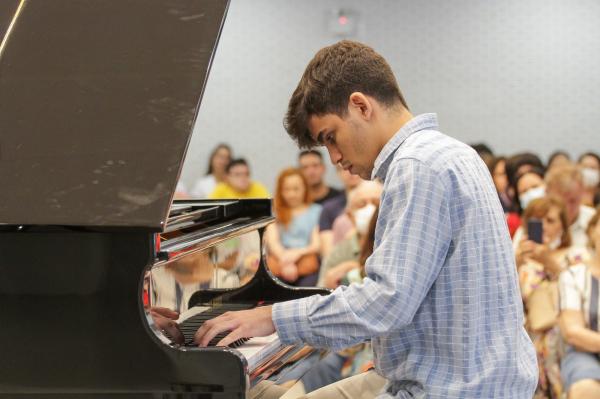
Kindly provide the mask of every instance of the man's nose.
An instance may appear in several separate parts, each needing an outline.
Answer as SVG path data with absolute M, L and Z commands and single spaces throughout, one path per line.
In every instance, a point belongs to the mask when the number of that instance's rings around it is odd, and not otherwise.
M 342 160 L 342 155 L 341 153 L 335 146 L 331 145 L 327 145 L 326 147 L 328 151 L 332 164 L 336 165 L 337 164 Z

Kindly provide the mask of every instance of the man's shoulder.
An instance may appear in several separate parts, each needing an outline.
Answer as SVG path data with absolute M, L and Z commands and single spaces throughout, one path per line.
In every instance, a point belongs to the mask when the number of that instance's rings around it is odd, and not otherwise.
M 408 157 L 420 160 L 425 162 L 437 160 L 440 156 L 446 158 L 462 154 L 466 154 L 470 156 L 477 153 L 469 146 L 454 138 L 436 130 L 429 129 L 420 131 L 408 137 L 395 156 L 400 157 Z
M 465 163 L 475 163 L 480 161 L 480 158 L 472 148 L 466 144 L 437 130 L 424 130 L 416 133 L 407 138 L 405 142 L 400 146 L 393 159 L 392 164 L 399 164 L 405 162 L 416 162 L 424 166 L 435 174 L 443 173 L 464 167 Z
M 315 199 L 315 203 L 317 203 L 323 205 L 328 201 L 336 197 L 342 193 L 344 193 L 342 191 L 333 187 L 329 186 L 328 185 L 328 190 L 327 194 L 323 197 L 316 200 Z
M 222 182 L 218 183 L 214 189 L 208 196 L 209 198 L 214 199 L 218 199 L 227 198 L 231 196 L 232 191 L 226 183 Z
M 323 212 L 330 211 L 335 211 L 339 209 L 340 207 L 343 208 L 345 207 L 347 199 L 345 194 L 343 191 L 339 191 L 341 192 L 337 195 L 333 197 L 326 200 L 321 204 L 323 208 Z
M 252 191 L 254 193 L 263 195 L 267 196 L 268 195 L 268 191 L 266 187 L 261 183 L 257 181 L 252 181 L 250 191 Z
M 321 204 L 315 203 L 311 203 L 308 208 L 308 211 L 314 214 L 316 214 L 320 215 L 321 211 L 322 211 L 323 207 Z

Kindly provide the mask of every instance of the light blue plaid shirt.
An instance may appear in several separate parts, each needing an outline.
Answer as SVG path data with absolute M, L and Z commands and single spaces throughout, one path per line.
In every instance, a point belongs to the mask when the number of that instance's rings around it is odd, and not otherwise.
M 503 212 L 489 172 L 474 150 L 466 145 L 439 132 L 435 114 L 423 114 L 409 121 L 385 146 L 376 160 L 373 175 L 384 182 L 373 253 L 366 263 L 367 276 L 362 283 L 338 288 L 329 296 L 315 296 L 273 305 L 273 321 L 283 343 L 304 342 L 315 346 L 341 349 L 371 338 L 374 351 L 376 371 L 388 379 L 389 383 L 379 398 L 531 398 L 537 384 L 538 371 L 535 351 L 523 327 L 523 316 L 513 251 Z

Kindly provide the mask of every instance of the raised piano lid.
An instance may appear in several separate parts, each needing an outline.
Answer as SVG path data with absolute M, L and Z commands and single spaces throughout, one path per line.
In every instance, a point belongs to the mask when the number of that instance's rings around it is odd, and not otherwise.
M 0 52 L 0 187 L 0 223 L 18 225 L 56 225 L 102 227 L 133 227 L 159 231 L 163 229 L 178 179 L 228 4 L 228 0 L 77 0 L 2 0 L 0 4 L 0 36 L 5 39 Z M 7 32 L 7 14 L 12 22 L 12 29 Z

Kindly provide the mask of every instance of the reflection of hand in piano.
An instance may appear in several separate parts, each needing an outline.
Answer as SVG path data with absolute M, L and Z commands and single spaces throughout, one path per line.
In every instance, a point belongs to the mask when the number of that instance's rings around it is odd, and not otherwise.
M 207 346 L 212 339 L 220 333 L 227 331 L 231 331 L 228 335 L 217 343 L 217 346 L 226 346 L 233 342 L 243 338 L 268 336 L 275 332 L 275 327 L 272 320 L 272 306 L 262 306 L 252 309 L 226 313 L 203 323 L 199 330 L 196 332 L 194 340 L 201 346 Z
M 184 343 L 184 337 L 176 321 L 179 317 L 179 313 L 166 308 L 160 307 L 152 307 L 150 310 L 150 314 L 156 326 L 162 331 L 166 333 L 175 343 L 182 344 Z

